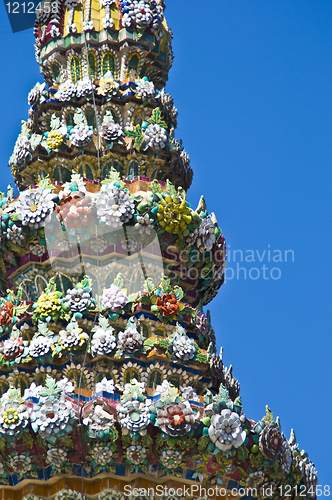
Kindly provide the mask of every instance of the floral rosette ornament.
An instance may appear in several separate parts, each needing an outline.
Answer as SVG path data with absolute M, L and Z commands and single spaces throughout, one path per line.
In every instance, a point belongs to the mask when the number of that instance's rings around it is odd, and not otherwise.
M 134 89 L 137 98 L 147 102 L 155 97 L 155 88 L 153 83 L 149 81 L 147 77 L 143 77 L 142 79 L 136 79 L 135 82 L 136 86 L 135 91 Z
M 118 93 L 119 85 L 113 78 L 111 72 L 107 72 L 99 81 L 99 86 L 97 90 L 97 94 L 107 98 L 107 100 L 110 100 L 112 96 L 114 96 Z
M 110 319 L 117 319 L 117 312 L 123 312 L 123 309 L 126 305 L 128 300 L 127 291 L 123 288 L 124 282 L 122 277 L 120 273 L 119 273 L 110 287 L 104 290 L 101 298 L 101 302 L 102 306 L 105 310 L 110 311 Z
M 279 460 L 284 470 L 289 473 L 291 468 L 292 462 L 292 454 L 290 446 L 284 435 L 281 432 L 280 428 L 277 423 L 273 422 L 264 427 L 260 435 L 259 440 L 259 449 L 263 455 L 265 457 L 271 460 Z
M 211 440 L 217 448 L 225 452 L 231 450 L 232 447 L 237 448 L 243 444 L 247 436 L 246 432 L 242 428 L 240 417 L 237 413 L 225 408 L 220 414 L 216 414 L 211 417 L 211 424 L 208 431 Z
M 59 215 L 60 221 L 65 225 L 66 229 L 84 229 L 92 224 L 94 211 L 91 198 L 80 191 L 73 191 L 70 196 L 63 200 L 60 205 L 56 207 L 56 210 Z
M 99 318 L 99 325 L 94 326 L 92 330 L 93 334 L 90 346 L 89 346 L 92 356 L 106 355 L 110 354 L 115 350 L 116 346 L 116 338 L 114 335 L 114 328 L 109 325 L 109 321 L 104 316 L 100 315 Z
M 163 322 L 167 322 L 175 320 L 182 320 L 183 318 L 182 314 L 187 314 L 192 315 L 194 312 L 192 308 L 181 302 L 184 294 L 182 288 L 177 286 L 171 287 L 169 279 L 163 276 L 161 283 L 155 288 L 150 278 L 145 281 L 145 286 L 149 294 L 141 296 L 138 300 L 144 304 L 151 304 L 151 312 L 157 315 L 158 319 L 162 320 Z
M 133 198 L 131 198 L 129 191 L 123 188 L 124 184 L 122 182 L 117 181 L 111 182 L 108 185 L 104 184 L 99 194 L 96 198 L 96 202 L 97 214 L 101 222 L 115 229 L 120 227 L 132 218 L 135 210 L 135 206 Z
M 183 461 L 183 456 L 181 452 L 177 450 L 171 449 L 167 450 L 164 450 L 161 455 L 160 457 L 160 461 L 164 468 L 171 470 L 175 469 L 179 467 Z
M 113 462 L 113 452 L 111 448 L 110 444 L 98 443 L 96 443 L 92 449 L 90 453 L 92 464 L 92 465 L 105 466 Z
M 211 250 L 216 240 L 215 231 L 216 231 L 216 227 L 212 220 L 210 216 L 205 217 L 207 218 L 203 218 L 200 226 L 198 230 L 198 235 L 195 244 L 200 252 L 203 253 Z
M 15 474 L 16 474 L 20 477 L 30 473 L 32 468 L 32 460 L 28 452 L 27 453 L 17 454 L 13 454 L 8 457 L 8 464 Z
M 114 123 L 114 122 L 109 121 L 102 123 L 102 124 L 99 131 L 100 136 L 108 142 L 110 149 L 112 148 L 114 142 L 121 142 L 120 140 L 123 135 L 123 131 L 121 127 L 118 123 Z
M 58 343 L 60 348 L 63 350 L 77 350 L 83 347 L 89 339 L 89 335 L 83 331 L 83 329 L 78 326 L 76 320 L 72 320 L 67 326 L 65 330 L 61 330 L 59 333 L 59 339 Z
M 177 360 L 188 361 L 194 358 L 196 353 L 197 349 L 194 339 L 188 337 L 184 328 L 177 322 L 176 328 L 176 332 L 172 334 L 169 338 L 169 351 L 174 359 Z
M 150 413 L 145 401 L 146 399 L 142 391 L 142 388 L 136 379 L 132 379 L 131 383 L 126 385 L 125 393 L 121 397 L 121 401 L 117 406 L 118 418 L 121 425 L 123 434 L 128 434 L 129 432 L 132 436 L 138 433 L 143 436 L 147 433 L 146 429 L 150 422 Z
M 50 322 L 51 321 L 56 322 L 63 314 L 61 296 L 62 298 L 62 292 L 56 290 L 55 278 L 51 278 L 48 286 L 45 291 L 32 306 L 34 311 L 33 317 L 33 321 L 36 322 L 38 318 L 42 321 Z
M 49 464 L 56 469 L 61 469 L 67 460 L 68 455 L 67 451 L 61 448 L 51 448 L 47 450 L 46 459 Z
M 0 401 L 0 436 L 9 443 L 12 443 L 15 439 L 19 439 L 27 428 L 29 421 L 29 412 L 27 406 L 25 406 L 24 401 L 20 395 L 20 391 L 11 387 L 2 397 Z
M 25 136 L 19 136 L 15 144 L 14 148 L 13 153 L 9 161 L 11 163 L 15 166 L 25 163 L 26 160 L 30 160 L 32 158 L 31 153 L 32 152 L 31 145 L 29 139 Z
M 64 137 L 62 133 L 58 130 L 51 130 L 48 134 L 46 139 L 46 143 L 49 150 L 57 149 L 62 145 L 64 141 Z
M 46 386 L 39 391 L 39 402 L 33 406 L 33 410 L 30 417 L 32 429 L 42 437 L 46 439 L 49 443 L 54 444 L 58 438 L 65 438 L 73 429 L 74 418 L 75 414 L 71 402 L 66 401 L 62 389 L 56 381 L 51 377 L 46 375 Z
M 92 297 L 91 293 L 92 289 L 92 284 L 91 280 L 88 276 L 84 276 L 81 282 L 80 282 L 72 289 L 67 291 L 66 296 L 62 300 L 62 306 L 64 311 L 68 312 L 73 313 L 75 318 L 81 318 L 83 314 L 87 312 L 87 310 L 95 305 L 96 301 Z
M 181 233 L 185 238 L 189 233 L 189 229 L 187 229 L 192 219 L 192 214 L 188 203 L 185 197 L 184 191 L 180 192 L 177 192 L 172 184 L 167 180 L 167 191 L 163 192 L 162 193 L 158 183 L 152 183 L 151 187 L 159 201 L 152 210 L 152 213 L 155 214 L 160 225 L 166 231 L 171 234 L 177 234 Z
M 143 464 L 146 465 L 148 464 L 147 457 L 147 449 L 143 447 L 140 445 L 132 445 L 126 449 L 126 462 L 136 466 Z
M 179 403 L 171 402 L 173 403 L 166 404 L 161 408 L 157 410 L 157 421 L 158 425 L 164 433 L 169 435 L 173 437 L 182 436 L 186 434 L 191 430 L 191 426 L 195 421 L 194 415 L 189 403 Z
M 33 337 L 29 346 L 29 355 L 33 358 L 37 358 L 41 362 L 45 361 L 45 356 L 51 353 L 51 349 L 56 342 L 58 341 L 59 337 L 58 335 L 54 335 L 48 328 L 46 323 L 38 321 L 38 331 Z
M 16 327 L 15 324 L 11 332 L 10 337 L 4 341 L 1 348 L 2 360 L 3 364 L 8 365 L 12 365 L 15 363 L 20 363 L 28 356 L 29 350 L 28 346 L 29 342 L 25 340 L 20 336 L 20 332 Z
M 128 355 L 142 348 L 144 340 L 144 337 L 138 332 L 135 318 L 131 317 L 128 321 L 127 326 L 124 332 L 119 332 L 118 337 L 118 351 L 117 355 L 120 356 L 123 354 Z
M 44 226 L 50 219 L 55 205 L 53 200 L 54 194 L 43 185 L 40 187 L 34 188 L 30 188 L 20 193 L 15 209 L 17 217 L 22 223 L 23 226 L 29 226 L 34 229 L 37 229 Z
M 93 130 L 87 125 L 83 123 L 80 123 L 76 125 L 70 130 L 70 140 L 73 146 L 76 146 L 77 148 L 81 148 L 88 144 L 92 139 L 93 134 Z
M 76 87 L 70 80 L 66 80 L 68 81 L 62 83 L 59 88 L 57 92 L 54 94 L 54 98 L 60 101 L 69 101 L 75 97 L 76 95 Z

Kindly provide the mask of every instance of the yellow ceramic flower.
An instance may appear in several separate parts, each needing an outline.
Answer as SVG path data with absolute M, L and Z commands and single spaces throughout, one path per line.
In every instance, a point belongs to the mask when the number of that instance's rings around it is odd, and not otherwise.
M 63 142 L 63 135 L 57 130 L 52 130 L 49 134 L 46 140 L 47 144 L 49 149 L 56 149 L 61 146 L 61 145 Z
M 59 299 L 58 292 L 52 292 L 48 293 L 45 293 L 41 295 L 37 301 L 35 311 L 38 315 L 47 317 L 48 316 L 54 317 L 58 315 L 61 309 L 61 300 Z
M 109 78 L 101 78 L 99 82 L 99 86 L 97 90 L 97 94 L 105 96 L 110 93 L 114 95 L 116 94 L 119 86 L 119 84 L 113 80 Z
M 180 232 L 184 232 L 191 221 L 191 212 L 186 200 L 180 197 L 176 196 L 174 197 L 168 196 L 165 198 L 161 198 L 157 216 L 160 225 L 168 232 L 172 234 L 177 234 Z
M 8 424 L 11 424 L 18 420 L 18 413 L 15 409 L 11 408 L 7 408 L 9 409 L 6 409 L 3 415 L 3 417 L 4 421 Z

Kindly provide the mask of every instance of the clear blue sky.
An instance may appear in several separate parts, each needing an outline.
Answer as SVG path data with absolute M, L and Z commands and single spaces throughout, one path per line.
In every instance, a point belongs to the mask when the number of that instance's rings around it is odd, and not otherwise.
M 223 346 L 225 365 L 233 364 L 236 377 L 240 380 L 244 410 L 249 418 L 259 419 L 264 416 L 266 403 L 279 418 L 287 438 L 293 426 L 300 446 L 306 450 L 318 469 L 320 484 L 332 484 L 330 459 L 332 398 L 331 283 L 331 212 L 332 148 L 332 6 L 331 0 L 168 0 L 166 13 L 169 24 L 174 32 L 174 64 L 167 89 L 173 96 L 179 111 L 178 133 L 191 157 L 195 175 L 189 198 L 194 207 L 201 194 L 205 195 L 209 210 L 215 212 L 231 252 L 228 275 L 230 279 L 210 306 L 219 346 Z M 40 77 L 34 55 L 32 29 L 12 35 L 3 4 L 0 22 L 1 58 L 1 113 L 0 132 L 1 188 L 5 189 L 11 177 L 6 165 L 20 127 L 20 120 L 28 117 L 27 93 Z M 294 250 L 294 263 L 288 253 L 288 262 L 268 262 L 268 251 L 282 251 Z M 240 262 L 240 251 L 233 263 L 233 250 L 242 250 L 244 258 L 253 249 L 256 262 Z M 237 263 L 244 268 L 237 279 Z

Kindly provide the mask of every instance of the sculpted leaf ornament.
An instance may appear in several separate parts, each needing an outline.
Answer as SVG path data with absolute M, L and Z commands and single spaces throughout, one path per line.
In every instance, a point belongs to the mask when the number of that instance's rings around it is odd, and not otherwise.
M 141 125 L 137 124 L 134 128 L 134 130 L 126 129 L 125 130 L 127 137 L 132 138 L 134 141 L 134 148 L 138 151 L 140 151 L 143 140 L 143 135 Z

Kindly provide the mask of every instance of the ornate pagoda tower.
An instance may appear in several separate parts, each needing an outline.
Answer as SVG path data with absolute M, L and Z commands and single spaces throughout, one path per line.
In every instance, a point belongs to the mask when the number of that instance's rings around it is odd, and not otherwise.
M 298 446 L 293 431 L 288 441 L 269 408 L 258 423 L 246 417 L 239 394 L 239 384 L 216 351 L 215 336 L 208 313 L 202 312 L 223 283 L 227 247 L 214 213 L 209 213 L 202 196 L 195 211 L 188 203 L 186 193 L 193 179 L 189 156 L 176 136 L 177 112 L 172 98 L 164 89 L 172 63 L 172 33 L 165 20 L 163 0 L 53 0 L 38 11 L 35 29 L 37 59 L 45 82 L 36 84 L 28 95 L 29 111 L 9 161 L 19 194 L 16 198 L 11 188 L 1 196 L 0 323 L 1 336 L 0 357 L 0 499 L 17 500 L 121 500 L 127 498 L 231 498 L 256 497 L 260 500 L 302 496 L 315 499 L 317 478 L 314 465 Z

